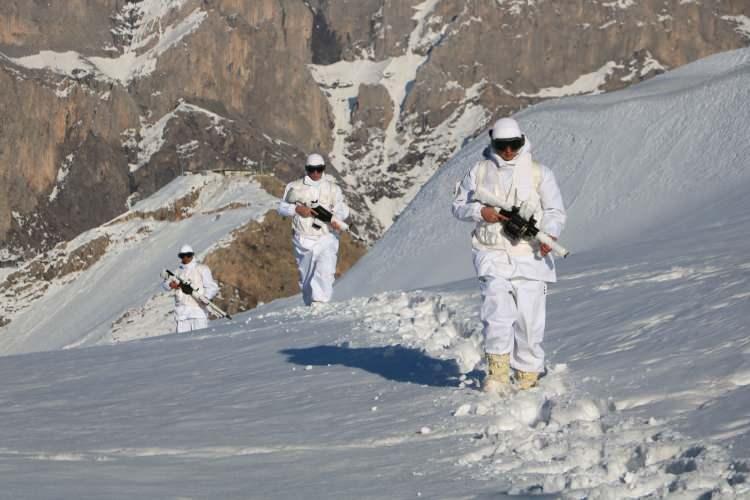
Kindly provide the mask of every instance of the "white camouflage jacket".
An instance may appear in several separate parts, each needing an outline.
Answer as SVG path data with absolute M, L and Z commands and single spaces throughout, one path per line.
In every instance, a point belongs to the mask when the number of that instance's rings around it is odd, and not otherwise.
M 344 221 L 349 215 L 349 208 L 346 203 L 341 189 L 336 183 L 334 179 L 325 173 L 320 180 L 315 182 L 308 176 L 287 184 L 283 197 L 278 206 L 278 214 L 287 217 L 293 217 L 293 228 L 296 237 L 316 238 L 332 233 L 327 224 L 318 224 L 319 228 L 314 227 L 314 217 L 301 217 L 296 212 L 296 203 L 288 203 L 290 192 L 294 190 L 296 198 L 307 204 L 316 202 L 332 212 L 337 219 Z
M 472 244 L 475 254 L 481 252 L 501 252 L 506 254 L 507 271 L 502 273 L 508 278 L 522 278 L 549 281 L 556 281 L 553 257 L 549 254 L 542 259 L 538 251 L 538 244 L 524 241 L 519 242 L 510 240 L 503 231 L 502 224 L 486 224 L 481 215 L 481 210 L 484 205 L 474 198 L 481 180 L 484 189 L 503 198 L 513 204 L 524 206 L 529 214 L 534 214 L 542 231 L 556 238 L 560 236 L 566 222 L 566 214 L 562 197 L 553 172 L 545 166 L 533 162 L 528 143 L 514 160 L 509 162 L 485 150 L 485 158 L 476 163 L 457 186 L 452 208 L 453 215 L 461 220 L 476 222 L 472 236 Z M 525 168 L 526 174 L 519 177 L 517 168 Z

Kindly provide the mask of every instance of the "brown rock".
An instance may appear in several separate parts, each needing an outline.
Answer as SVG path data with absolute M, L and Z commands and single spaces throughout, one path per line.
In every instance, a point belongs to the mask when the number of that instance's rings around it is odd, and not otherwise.
M 4 182 L 0 182 L 0 238 L 20 248 L 51 248 L 56 242 L 73 237 L 84 230 L 100 224 L 124 211 L 129 193 L 127 164 L 120 150 L 120 130 L 137 122 L 134 104 L 126 94 L 115 88 L 104 87 L 110 93 L 107 101 L 73 84 L 62 98 L 57 94 L 71 82 L 63 79 L 48 79 L 40 72 L 33 72 L 28 76 L 22 76 L 18 69 L 6 64 L 0 67 L 0 107 L 13 118 L 4 122 L 0 129 L 0 177 Z
M 393 117 L 393 103 L 386 88 L 381 85 L 370 85 L 364 84 L 360 86 L 356 102 L 353 107 L 351 119 L 352 123 L 356 126 L 360 121 L 364 127 L 369 128 L 376 127 L 382 129 L 386 129 L 390 123 Z
M 313 33 L 313 62 L 317 64 L 328 64 L 341 60 L 351 60 L 371 57 L 376 60 L 404 54 L 407 47 L 409 34 L 416 24 L 412 19 L 415 12 L 413 6 L 420 4 L 423 0 L 361 0 L 354 2 L 347 0 L 316 0 L 310 2 L 316 15 L 315 31 Z M 328 47 L 336 47 L 332 53 Z
M 110 18 L 123 0 L 74 0 L 38 2 L 7 0 L 0 3 L 0 50 L 13 56 L 34 54 L 42 50 L 55 50 L 60 52 L 85 50 L 91 53 L 92 49 L 97 49 L 97 55 L 104 55 L 104 47 L 111 43 Z
M 194 103 L 213 103 L 213 108 L 224 108 L 222 114 L 231 119 L 245 120 L 272 137 L 281 139 L 305 151 L 312 149 L 326 151 L 330 148 L 332 121 L 327 101 L 304 65 L 312 61 L 309 44 L 313 22 L 312 13 L 303 3 L 290 0 L 258 0 L 251 2 L 232 0 L 217 0 L 198 30 L 187 39 L 185 48 L 168 51 L 159 60 L 155 73 L 146 79 L 135 82 L 134 87 L 138 100 L 146 103 L 156 117 L 162 116 L 173 109 L 179 98 Z

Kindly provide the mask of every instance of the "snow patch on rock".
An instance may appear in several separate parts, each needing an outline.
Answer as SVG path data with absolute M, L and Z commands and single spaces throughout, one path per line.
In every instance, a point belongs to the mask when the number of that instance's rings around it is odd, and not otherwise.
M 185 4 L 185 0 L 169 0 L 164 2 L 151 0 L 137 4 L 144 14 L 139 28 L 132 35 L 132 42 L 121 55 L 114 57 L 88 57 L 73 51 L 59 52 L 44 50 L 34 55 L 8 59 L 14 63 L 31 69 L 44 69 L 73 78 L 79 78 L 86 74 L 92 74 L 99 79 L 127 85 L 133 80 L 147 76 L 155 70 L 158 58 L 196 30 L 206 18 L 208 13 L 201 9 L 196 9 L 183 19 L 162 29 L 159 21 L 172 10 L 180 8 Z M 138 53 L 140 49 L 153 42 L 157 41 L 144 52 Z M 159 32 L 152 32 L 157 25 Z
M 55 185 L 53 189 L 48 198 L 49 202 L 52 202 L 56 200 L 60 190 L 64 187 L 64 182 L 70 171 L 72 165 L 75 158 L 72 153 L 67 155 L 63 161 L 58 172 Z
M 408 86 L 416 79 L 418 69 L 428 58 L 428 49 L 440 42 L 449 25 L 445 24 L 440 32 L 432 32 L 428 20 L 441 0 L 427 0 L 413 7 L 415 12 L 412 18 L 417 24 L 410 34 L 405 54 L 376 62 L 368 60 L 340 61 L 331 65 L 309 65 L 311 73 L 328 97 L 334 113 L 334 144 L 331 154 L 331 160 L 346 182 L 355 187 L 358 181 L 358 170 L 376 171 L 389 176 L 388 167 L 402 159 L 407 153 L 410 142 L 399 125 L 402 107 L 407 95 Z M 353 129 L 351 121 L 351 103 L 357 96 L 361 84 L 380 84 L 388 91 L 394 115 L 378 144 L 370 144 L 367 156 L 354 162 L 349 159 L 347 140 Z M 366 197 L 369 207 L 384 229 L 391 225 L 394 217 L 411 198 L 421 185 L 419 181 L 413 183 L 414 189 L 405 198 L 391 199 L 384 197 L 376 201 Z M 484 111 L 474 110 L 464 118 L 469 121 Z M 422 182 L 431 174 L 433 170 L 420 173 Z M 453 118 L 454 127 L 458 118 Z M 466 132 L 457 129 L 456 133 Z M 454 145 L 455 140 L 448 143 Z
M 137 150 L 137 159 L 136 163 L 130 164 L 130 171 L 135 172 L 149 162 L 152 156 L 161 150 L 164 145 L 165 141 L 164 133 L 170 121 L 179 114 L 184 113 L 197 113 L 206 115 L 212 120 L 214 129 L 219 133 L 222 133 L 221 124 L 222 121 L 229 121 L 228 119 L 195 105 L 184 102 L 180 102 L 180 104 L 172 111 L 166 114 L 154 123 L 148 123 L 142 118 L 141 128 L 139 134 L 140 140 L 135 139 L 133 131 L 127 131 L 123 133 L 127 139 L 124 145 Z
M 742 36 L 746 38 L 750 38 L 750 17 L 743 15 L 736 16 L 723 16 L 720 18 L 731 22 L 735 24 L 735 31 L 742 35 Z
M 620 65 L 612 61 L 609 61 L 597 71 L 583 75 L 577 78 L 575 82 L 565 86 L 544 88 L 533 94 L 521 94 L 526 97 L 547 98 L 556 98 L 568 96 L 588 94 L 590 95 L 602 93 L 601 87 L 605 85 L 608 79 Z

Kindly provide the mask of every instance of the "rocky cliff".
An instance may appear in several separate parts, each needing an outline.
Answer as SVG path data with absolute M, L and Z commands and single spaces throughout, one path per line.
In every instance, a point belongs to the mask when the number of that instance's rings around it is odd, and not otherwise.
M 8 120 L 0 132 L 2 193 L 0 200 L 0 232 L 6 256 L 34 254 L 124 212 L 133 201 L 144 198 L 181 173 L 202 170 L 244 170 L 275 173 L 286 181 L 299 174 L 305 153 L 313 149 L 326 152 L 331 145 L 331 119 L 327 101 L 304 66 L 312 61 L 309 47 L 314 13 L 297 1 L 252 1 L 145 0 L 138 2 L 104 1 L 48 3 L 8 2 L 0 6 L 0 77 L 2 85 L 0 101 Z
M 355 208 L 354 229 L 367 242 L 377 239 L 435 170 L 467 140 L 485 128 L 491 120 L 543 99 L 617 89 L 712 53 L 746 45 L 750 37 L 750 7 L 745 0 L 614 0 L 610 1 L 492 0 L 73 0 L 66 2 L 24 2 L 13 0 L 0 4 L 0 103 L 5 117 L 0 128 L 0 263 L 25 259 L 113 218 L 182 173 L 209 170 L 273 173 L 284 182 L 298 175 L 305 154 L 313 150 L 328 154 Z

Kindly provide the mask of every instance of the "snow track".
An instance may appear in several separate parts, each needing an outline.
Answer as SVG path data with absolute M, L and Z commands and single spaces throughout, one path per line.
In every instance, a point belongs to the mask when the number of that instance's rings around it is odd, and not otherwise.
M 477 391 L 481 374 L 473 369 L 481 362 L 479 343 L 480 325 L 476 317 L 477 293 L 470 291 L 473 284 L 468 282 L 447 290 L 384 293 L 367 299 L 357 299 L 310 315 L 311 319 L 351 318 L 355 323 L 350 332 L 338 337 L 334 345 L 288 353 L 299 365 L 326 366 L 339 363 L 377 373 L 386 378 L 420 383 L 429 386 L 465 388 L 443 399 L 442 408 L 453 406 L 454 421 L 443 421 L 438 428 L 442 434 L 469 435 L 472 446 L 457 461 L 457 465 L 468 468 L 472 476 L 483 481 L 497 481 L 501 476 L 506 482 L 499 491 L 513 496 L 552 494 L 570 498 L 696 498 L 708 495 L 724 498 L 738 498 L 750 493 L 750 485 L 746 484 L 747 462 L 734 459 L 728 449 L 680 434 L 668 419 L 627 412 L 633 401 L 615 399 L 600 390 L 593 399 L 579 373 L 573 372 L 564 364 L 553 364 L 538 389 L 515 394 L 509 399 L 494 398 Z M 644 282 L 659 283 L 683 276 L 652 274 L 658 278 Z M 594 270 L 573 275 L 578 279 L 600 275 Z
M 482 434 L 476 436 L 478 449 L 463 456 L 458 463 L 476 469 L 476 477 L 489 480 L 497 476 L 510 477 L 509 495 L 554 494 L 573 499 L 666 497 L 701 498 L 703 494 L 732 497 L 750 493 L 750 488 L 745 485 L 746 462 L 733 461 L 726 450 L 716 445 L 706 445 L 673 432 L 665 422 L 654 418 L 633 418 L 614 412 L 614 405 L 581 397 L 576 398 L 562 390 L 558 374 L 554 372 L 535 389 L 487 407 L 482 401 L 471 408 L 470 412 L 492 415 L 492 422 Z

